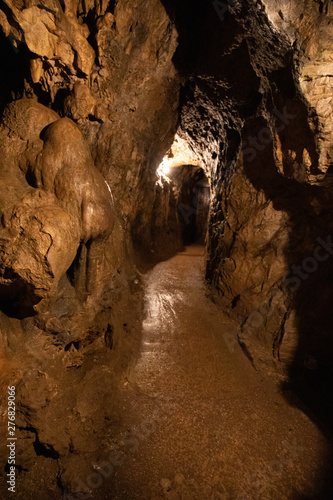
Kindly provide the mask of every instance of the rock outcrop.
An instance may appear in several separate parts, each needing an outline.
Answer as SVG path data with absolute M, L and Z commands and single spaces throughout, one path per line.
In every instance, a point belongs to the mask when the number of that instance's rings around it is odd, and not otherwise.
M 271 366 L 274 359 L 278 368 L 297 365 L 300 371 L 310 355 L 314 357 L 319 368 L 325 372 L 332 362 L 326 351 L 331 345 L 324 327 L 318 329 L 310 318 L 316 315 L 301 304 L 308 303 L 309 282 L 314 289 L 321 288 L 329 263 L 311 265 L 315 272 L 296 277 L 294 266 L 312 259 L 320 237 L 324 242 L 331 233 L 329 186 L 332 145 L 330 111 L 332 103 L 331 76 L 331 9 L 329 3 L 309 1 L 300 2 L 240 2 L 227 4 L 217 1 L 209 8 L 202 6 L 201 11 L 204 20 L 198 28 L 204 43 L 197 50 L 190 78 L 185 88 L 178 134 L 201 160 L 212 185 L 212 200 L 209 232 L 207 278 L 218 289 L 226 307 L 230 307 L 240 320 L 238 340 L 226 338 L 231 350 L 237 341 L 245 344 L 260 366 Z M 314 330 L 318 344 L 314 347 Z M 183 38 L 191 37 L 191 29 Z
M 134 264 L 166 258 L 181 247 L 191 216 L 197 212 L 192 190 L 202 180 L 210 186 L 211 199 L 207 240 L 207 280 L 217 301 L 239 321 L 237 338 L 226 334 L 224 340 L 232 351 L 238 342 L 256 367 L 285 381 L 293 377 L 324 396 L 329 393 L 333 362 L 333 342 L 330 298 L 332 294 L 332 149 L 332 2 L 305 0 L 180 1 L 168 0 L 69 1 L 45 0 L 41 3 L 3 0 L 0 12 L 2 59 L 9 67 L 1 83 L 0 170 L 0 263 L 1 339 L 8 375 L 3 384 L 18 383 L 21 401 L 19 425 L 24 436 L 22 481 L 31 485 L 38 475 L 40 463 L 61 490 L 72 492 L 71 471 L 96 454 L 107 409 L 100 410 L 103 400 L 112 405 L 108 382 L 116 377 L 115 365 L 123 372 L 139 339 L 140 277 Z M 59 435 L 47 423 L 62 418 L 70 423 Z M 165 161 L 172 169 L 168 179 L 160 173 Z M 103 372 L 91 367 L 96 359 L 103 360 Z M 71 385 L 73 371 L 79 389 L 75 392 Z M 102 387 L 95 398 L 94 380 Z M 17 353 L 18 362 L 9 359 L 11 351 Z M 50 493 L 44 484 L 43 499 Z M 93 436 L 92 421 L 98 426 Z
M 97 286 L 103 253 L 101 246 L 111 234 L 114 222 L 111 193 L 105 181 L 93 163 L 88 146 L 80 131 L 70 119 L 60 117 L 53 111 L 32 100 L 21 100 L 13 103 L 5 110 L 0 130 L 0 148 L 2 156 L 2 179 L 1 202 L 2 209 L 1 284 L 1 295 L 5 309 L 9 309 L 13 315 L 22 317 L 32 315 L 37 310 L 47 310 L 50 306 L 50 301 L 56 297 L 58 283 L 72 265 L 79 250 L 83 259 L 74 283 L 81 295 L 94 292 Z

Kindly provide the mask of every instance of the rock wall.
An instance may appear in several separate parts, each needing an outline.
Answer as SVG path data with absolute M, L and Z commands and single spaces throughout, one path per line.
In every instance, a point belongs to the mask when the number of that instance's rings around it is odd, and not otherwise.
M 116 223 L 113 238 L 98 238 L 101 250 L 97 252 L 90 244 L 92 226 L 106 225 L 102 220 L 88 220 L 92 201 L 79 199 L 84 205 L 81 223 L 87 227 L 72 231 L 75 242 L 68 241 L 71 251 L 63 262 L 58 279 L 67 271 L 79 294 L 91 296 L 92 290 L 83 290 L 85 280 L 99 282 L 100 294 L 108 289 L 118 269 L 130 269 L 133 250 L 132 239 L 137 250 L 149 257 L 153 248 L 152 214 L 158 195 L 156 170 L 173 137 L 177 120 L 179 78 L 171 61 L 177 45 L 177 33 L 163 7 L 158 1 L 146 2 L 134 0 L 130 3 L 118 2 L 90 3 L 49 1 L 41 5 L 6 2 L 3 7 L 0 20 L 3 32 L 12 47 L 12 57 L 24 57 L 30 63 L 26 66 L 21 90 L 11 97 L 37 100 L 57 112 L 58 118 L 67 117 L 74 121 L 88 142 L 93 162 L 111 189 L 114 216 Z M 48 136 L 43 154 L 45 166 L 39 166 L 37 170 L 58 169 L 57 165 L 52 165 L 57 145 L 54 138 Z M 90 278 L 84 276 L 87 261 L 95 252 L 107 255 L 108 263 L 96 264 L 99 272 L 89 271 Z M 34 187 L 52 190 L 52 178 L 45 187 L 41 179 L 36 179 L 34 167 L 26 165 L 28 181 Z M 57 132 L 60 136 L 66 132 L 65 122 L 58 122 L 63 124 Z M 58 175 L 64 178 L 67 173 L 65 165 L 60 168 Z M 73 184 L 86 182 L 73 177 Z M 91 306 L 98 298 L 88 298 Z M 44 127 L 36 123 L 39 133 Z M 10 148 L 7 144 L 3 144 L 2 149 Z M 64 185 L 57 190 L 66 190 Z M 97 262 L 97 255 L 91 259 Z
M 1 288 L 3 302 L 13 315 L 21 317 L 30 316 L 37 312 L 47 311 L 56 295 L 59 281 L 69 269 L 78 253 L 84 261 L 77 276 L 72 281 L 81 299 L 98 294 L 101 278 L 107 274 L 111 279 L 111 273 L 105 264 L 104 252 L 115 222 L 113 212 L 111 193 L 104 179 L 93 163 L 88 146 L 80 131 L 70 119 L 60 117 L 51 110 L 32 100 L 25 99 L 12 103 L 4 112 L 0 134 L 0 146 L 3 156 L 1 205 L 2 209 L 2 241 L 1 264 L 2 273 Z
M 320 237 L 325 242 L 331 233 L 330 206 L 331 124 L 329 118 L 332 105 L 331 50 L 330 43 L 332 13 L 330 4 L 311 1 L 297 2 L 265 2 L 239 2 L 231 4 L 215 1 L 207 11 L 207 6 L 201 6 L 202 21 L 199 27 L 189 28 L 182 38 L 188 39 L 199 31 L 203 43 L 197 50 L 188 81 L 182 93 L 182 110 L 178 133 L 201 159 L 211 180 L 212 198 L 208 254 L 207 278 L 223 298 L 223 307 L 231 308 L 240 322 L 238 340 L 225 336 L 231 350 L 237 341 L 246 346 L 252 357 L 260 364 L 280 366 L 279 361 L 302 368 L 309 356 L 325 371 L 332 361 L 326 350 L 332 346 L 326 329 L 313 325 L 314 317 L 325 313 L 314 304 L 311 313 L 307 305 L 309 288 L 330 287 L 327 277 L 329 263 L 314 262 L 310 273 L 312 259 Z M 295 274 L 295 265 L 301 265 L 304 261 L 309 270 L 305 278 Z M 300 324 L 307 324 L 305 331 Z
M 2 13 L 2 24 L 4 33 L 20 51 L 27 47 L 31 70 L 25 75 L 24 96 L 37 96 L 42 103 L 52 107 L 62 116 L 66 116 L 74 120 L 88 140 L 94 160 L 112 188 L 116 208 L 125 226 L 133 224 L 134 230 L 141 222 L 132 223 L 139 213 L 138 204 L 148 202 L 142 211 L 146 213 L 149 221 L 149 208 L 153 201 L 155 178 L 153 174 L 170 144 L 177 120 L 179 79 L 172 63 L 172 58 L 177 45 L 177 34 L 160 2 L 156 1 L 146 2 L 134 0 L 130 2 L 113 2 L 97 3 L 67 2 L 63 5 L 57 2 L 43 3 L 43 7 L 18 5 L 9 1 Z
M 0 126 L 0 203 L 1 219 L 0 242 L 0 311 L 2 381 L 1 392 L 6 395 L 6 385 L 16 385 L 18 397 L 17 427 L 21 444 L 18 454 L 18 498 L 26 498 L 27 490 L 35 498 L 60 498 L 62 492 L 77 491 L 75 470 L 90 472 L 90 465 L 99 452 L 108 415 L 116 400 L 117 384 L 124 383 L 127 369 L 139 348 L 142 311 L 141 278 L 134 264 L 152 256 L 154 234 L 163 232 L 155 215 L 167 208 L 166 192 L 160 192 L 156 170 L 172 141 L 178 118 L 179 77 L 171 61 L 177 46 L 177 33 L 160 1 L 74 2 L 47 1 L 43 2 L 2 2 L 0 7 L 2 79 L 0 105 L 3 114 Z M 1 463 L 7 462 L 1 450 Z M 155 256 L 161 248 L 155 245 Z M 0 426 L 8 426 L 2 418 Z
M 231 351 L 239 341 L 256 367 L 275 373 L 277 369 L 306 375 L 324 395 L 332 364 L 332 319 L 330 314 L 332 234 L 331 208 L 332 176 L 332 52 L 330 41 L 332 26 L 331 2 L 248 0 L 238 2 L 154 0 L 95 2 L 23 2 L 3 0 L 0 12 L 2 59 L 8 69 L 2 81 L 0 141 L 1 159 L 1 209 L 0 260 L 1 338 L 6 376 L 2 384 L 19 384 L 21 402 L 19 424 L 27 445 L 22 449 L 23 481 L 34 483 L 42 465 L 60 490 L 72 492 L 71 470 L 82 466 L 79 457 L 95 456 L 107 409 L 101 410 L 101 401 L 113 402 L 106 381 L 125 368 L 139 341 L 140 307 L 140 276 L 133 263 L 168 257 L 182 245 L 187 215 L 194 210 L 192 188 L 204 173 L 212 189 L 207 246 L 207 280 L 218 293 L 221 306 L 237 317 L 239 325 L 238 339 L 220 331 Z M 158 178 L 156 170 L 167 152 L 174 161 L 171 182 Z M 58 436 L 49 422 L 68 420 L 68 425 Z M 94 359 L 100 360 L 104 370 L 95 369 Z M 94 386 L 97 379 L 101 385 L 96 397 Z M 44 484 L 43 499 L 50 493 Z M 9 359 L 13 350 L 18 361 Z M 72 388 L 73 371 L 77 389 Z

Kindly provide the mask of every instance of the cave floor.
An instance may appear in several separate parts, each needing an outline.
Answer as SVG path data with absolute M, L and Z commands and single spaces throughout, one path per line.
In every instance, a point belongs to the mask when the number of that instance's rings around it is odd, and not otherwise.
M 121 455 L 111 474 L 95 492 L 94 498 L 127 500 L 183 499 L 287 499 L 316 498 L 328 451 L 328 443 L 323 435 L 304 413 L 288 404 L 274 382 L 257 372 L 239 347 L 231 354 L 223 339 L 224 332 L 235 332 L 236 323 L 219 311 L 216 305 L 207 297 L 203 278 L 204 248 L 193 246 L 169 260 L 158 264 L 146 274 L 146 311 L 140 355 L 124 383 L 120 397 L 122 408 L 118 416 L 120 423 L 111 447 Z

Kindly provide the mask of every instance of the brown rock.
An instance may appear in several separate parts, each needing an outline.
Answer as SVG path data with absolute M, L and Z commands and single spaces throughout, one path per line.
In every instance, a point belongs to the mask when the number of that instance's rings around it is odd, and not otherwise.
M 68 119 L 58 119 L 57 115 L 35 102 L 26 100 L 16 102 L 6 110 L 1 128 L 2 141 L 0 145 L 3 156 L 10 155 L 10 173 L 6 170 L 3 176 L 2 205 L 5 209 L 2 215 L 5 225 L 2 240 L 1 264 L 3 269 L 2 288 L 3 298 L 8 292 L 15 308 L 20 308 L 23 302 L 23 316 L 28 311 L 33 312 L 32 307 L 43 298 L 48 299 L 55 294 L 58 281 L 71 265 L 81 244 L 97 241 L 92 247 L 93 257 L 90 257 L 86 266 L 96 266 L 99 256 L 99 242 L 110 236 L 114 222 L 111 195 L 106 182 L 94 166 L 90 154 L 89 149 L 77 127 Z M 8 130 L 14 131 L 12 138 L 8 137 Z M 10 186 L 18 185 L 15 191 Z M 39 138 L 41 131 L 43 140 Z

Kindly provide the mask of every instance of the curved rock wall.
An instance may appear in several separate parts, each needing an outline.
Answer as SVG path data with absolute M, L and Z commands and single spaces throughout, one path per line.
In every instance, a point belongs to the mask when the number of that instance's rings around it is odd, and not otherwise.
M 134 232 L 138 229 L 148 249 L 150 245 L 148 226 L 154 197 L 155 171 L 170 143 L 177 121 L 179 78 L 171 61 L 177 46 L 177 33 L 159 0 L 146 2 L 142 1 L 91 3 L 66 1 L 64 5 L 52 0 L 48 3 L 43 2 L 43 8 L 8 1 L 1 17 L 3 30 L 18 51 L 28 48 L 30 60 L 30 73 L 26 74 L 24 94 L 28 96 L 37 95 L 41 102 L 50 106 L 63 116 L 67 116 L 75 121 L 88 140 L 94 160 L 112 188 L 116 209 L 120 215 L 121 224 L 126 232 L 130 226 Z
M 271 372 L 283 363 L 291 372 L 311 372 L 321 392 L 332 365 L 331 307 L 332 199 L 332 50 L 330 46 L 332 13 L 331 2 L 250 0 L 232 1 L 120 0 L 113 2 L 78 2 L 46 0 L 42 3 L 5 0 L 1 3 L 0 22 L 6 41 L 7 58 L 21 58 L 30 64 L 21 67 L 12 98 L 7 90 L 18 75 L 13 64 L 4 86 L 7 103 L 0 127 L 1 170 L 0 289 L 1 342 L 5 353 L 16 351 L 18 361 L 6 359 L 3 384 L 19 383 L 21 403 L 19 424 L 26 440 L 21 456 L 30 481 L 38 476 L 40 463 L 58 487 L 72 492 L 71 470 L 81 466 L 78 457 L 95 451 L 107 414 L 101 402 L 113 403 L 106 383 L 115 364 L 123 370 L 128 360 L 119 355 L 137 348 L 140 313 L 140 278 L 133 264 L 134 250 L 147 258 L 178 249 L 181 242 L 181 214 L 177 205 L 182 195 L 192 210 L 189 189 L 196 177 L 195 169 L 182 172 L 174 183 L 158 182 L 157 169 L 174 141 L 185 163 L 174 163 L 177 168 L 188 163 L 202 168 L 212 188 L 207 253 L 207 280 L 219 294 L 221 305 L 239 320 L 238 339 L 221 332 L 231 351 L 239 341 L 255 365 Z M 68 426 L 57 434 L 50 422 L 68 421 Z M 98 358 L 103 369 L 92 368 Z M 45 485 L 44 498 L 50 493 Z M 96 379 L 100 388 L 96 397 Z
M 12 45 L 13 58 L 22 53 L 30 62 L 30 69 L 26 73 L 21 95 L 27 101 L 21 101 L 21 122 L 25 113 L 34 114 L 35 144 L 27 149 L 28 160 L 22 158 L 20 167 L 26 177 L 31 192 L 42 193 L 45 199 L 39 206 L 45 205 L 50 197 L 55 198 L 58 212 L 51 217 L 52 221 L 64 219 L 63 210 L 68 214 L 68 221 L 62 225 L 68 229 L 68 238 L 54 221 L 48 225 L 49 234 L 55 236 L 59 232 L 59 244 L 53 239 L 53 247 L 60 245 L 57 251 L 49 250 L 46 239 L 41 254 L 37 281 L 31 275 L 22 279 L 29 282 L 29 291 L 21 292 L 30 297 L 19 316 L 47 310 L 47 306 L 37 305 L 41 298 L 54 297 L 58 281 L 66 272 L 81 302 L 86 298 L 85 307 L 96 312 L 102 294 L 118 286 L 132 273 L 133 241 L 139 252 L 149 258 L 153 249 L 152 240 L 154 233 L 152 213 L 157 202 L 156 170 L 173 137 L 177 121 L 179 78 L 171 60 L 177 47 L 177 32 L 159 1 L 104 2 L 100 3 L 65 2 L 64 5 L 52 0 L 41 5 L 7 2 L 2 8 L 0 21 L 4 35 Z M 56 116 L 58 121 L 43 133 L 42 140 L 38 137 L 45 125 L 38 113 Z M 12 144 L 5 142 L 0 146 L 12 156 Z M 35 103 L 36 98 L 50 109 L 37 110 Z M 111 187 L 112 215 L 109 207 L 110 195 L 107 186 Z M 31 105 L 29 109 L 23 110 L 23 102 L 27 103 L 28 98 Z M 115 223 L 114 233 L 109 237 L 110 228 Z M 9 110 L 5 114 L 11 122 Z M 48 252 L 48 261 L 42 256 Z M 50 260 L 56 269 L 50 269 Z M 8 131 L 4 122 L 4 135 Z M 30 145 L 32 140 L 27 136 Z
M 32 315 L 36 312 L 49 309 L 51 300 L 55 298 L 59 280 L 68 271 L 81 245 L 85 246 L 87 255 L 84 282 L 77 279 L 75 285 L 82 288 L 80 292 L 94 294 L 98 286 L 99 273 L 111 272 L 102 265 L 103 244 L 111 234 L 114 224 L 114 219 L 111 194 L 105 181 L 93 163 L 88 146 L 81 133 L 74 123 L 67 118 L 61 118 L 54 112 L 34 101 L 25 99 L 14 102 L 5 110 L 0 131 L 0 146 L 3 156 L 1 204 L 2 210 L 1 292 L 5 306 L 16 316 Z M 12 188 L 19 183 L 18 189 Z
M 157 184 L 156 170 L 175 135 L 204 169 L 211 183 L 212 196 L 208 246 L 207 278 L 219 291 L 225 305 L 234 309 L 239 319 L 239 340 L 255 351 L 267 346 L 260 355 L 265 362 L 271 362 L 271 353 L 290 364 L 300 343 L 298 307 L 310 281 L 293 275 L 293 266 L 312 255 L 319 238 L 328 238 L 330 231 L 330 166 L 332 162 L 331 98 L 332 80 L 332 51 L 330 45 L 332 11 L 330 2 L 248 1 L 225 3 L 220 1 L 177 4 L 171 0 L 159 0 L 103 3 L 44 2 L 42 7 L 7 0 L 1 12 L 1 27 L 16 51 L 27 51 L 30 61 L 30 72 L 25 75 L 23 96 L 37 98 L 64 117 L 48 129 L 42 141 L 26 150 L 27 159 L 14 160 L 28 181 L 31 210 L 35 210 L 33 192 L 57 198 L 58 220 L 68 212 L 71 237 L 67 251 L 48 251 L 50 235 L 62 229 L 49 225 L 49 236 L 43 233 L 40 250 L 36 241 L 31 252 L 41 256 L 38 265 L 31 256 L 29 266 L 36 266 L 35 277 L 24 276 L 23 264 L 4 265 L 3 285 L 16 280 L 28 299 L 23 315 L 41 299 L 52 295 L 51 290 L 65 271 L 82 299 L 99 287 L 101 293 L 133 254 L 132 243 L 146 258 L 163 249 L 163 231 L 179 231 L 176 202 L 169 186 L 162 188 Z M 97 186 L 82 193 L 78 187 L 71 191 L 66 180 L 69 168 L 61 152 L 56 160 L 59 136 L 77 134 L 75 155 L 90 155 L 68 118 L 75 122 L 88 142 L 93 161 L 111 188 L 114 202 L 114 217 L 108 214 L 109 195 L 102 177 L 96 182 L 97 171 L 83 166 L 72 183 L 79 185 L 83 181 Z M 12 241 L 4 210 L 3 249 Z M 13 147 L 20 155 L 18 141 L 4 144 L 13 159 Z M 108 234 L 112 217 L 116 218 L 114 245 Z M 22 197 L 24 189 L 21 180 L 13 179 L 12 184 Z M 306 343 L 298 363 L 313 351 Z M 72 195 L 78 200 L 76 209 L 67 207 Z M 289 286 L 297 277 L 302 281 L 296 291 Z M 105 193 L 97 204 L 94 189 Z M 16 221 L 16 232 L 22 218 L 17 207 Z M 179 124 L 177 129 L 179 88 L 181 84 Z M 34 226 L 26 213 L 23 225 Z M 42 148 L 35 167 L 33 163 L 38 148 Z M 171 206 L 172 219 L 164 218 Z M 319 273 L 314 273 L 310 280 L 319 280 Z M 319 364 L 326 363 L 316 351 Z
M 225 3 L 216 0 L 203 18 L 200 35 L 204 43 L 198 49 L 193 72 L 184 90 L 179 134 L 202 160 L 211 179 L 212 198 L 208 256 L 207 278 L 218 290 L 224 305 L 236 314 L 239 322 L 238 340 L 226 335 L 225 339 L 231 350 L 237 341 L 244 344 L 255 360 L 271 367 L 274 356 L 278 367 L 280 361 L 303 370 L 309 356 L 314 358 L 317 367 L 324 371 L 331 365 L 331 344 L 325 324 L 329 324 L 328 316 L 314 299 L 310 313 L 308 292 L 311 287 L 315 290 L 330 289 L 328 274 L 330 264 L 312 260 L 320 238 L 324 247 L 331 235 L 330 200 L 330 168 L 332 161 L 331 115 L 332 95 L 330 70 L 332 57 L 330 42 L 332 13 L 330 3 L 309 1 L 299 2 L 250 2 Z M 321 328 L 314 324 L 315 315 L 325 315 Z M 297 271 L 304 263 L 309 272 Z

